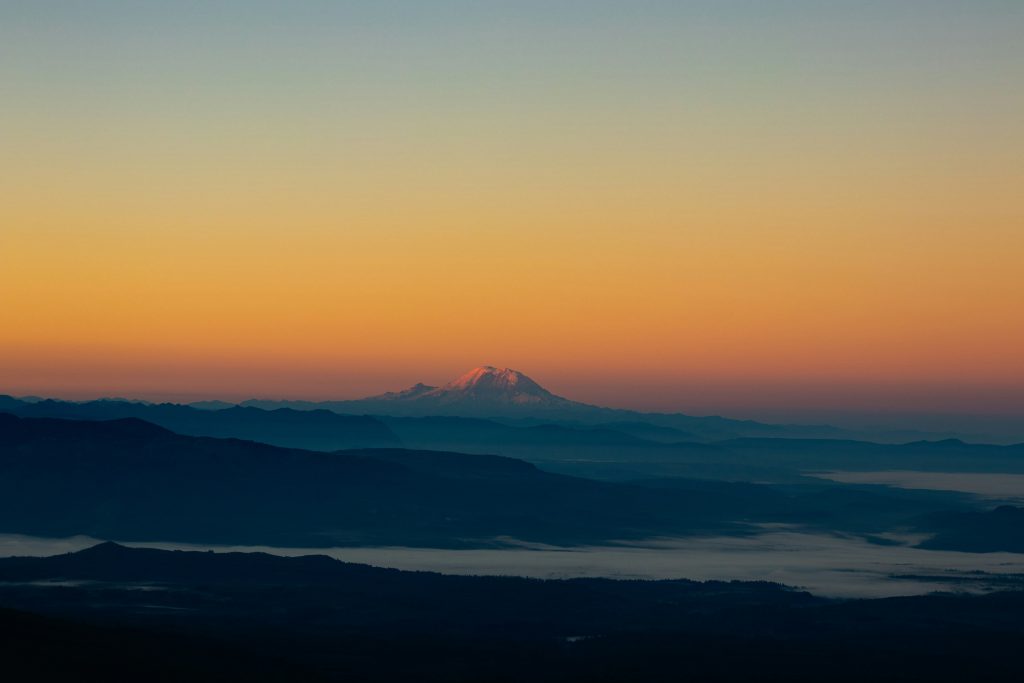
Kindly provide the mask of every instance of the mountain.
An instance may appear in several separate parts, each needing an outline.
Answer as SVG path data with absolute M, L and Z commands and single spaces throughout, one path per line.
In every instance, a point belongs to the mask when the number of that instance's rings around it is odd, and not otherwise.
M 323 450 L 334 450 L 352 448 L 391 448 L 403 445 L 398 437 L 378 419 L 363 415 L 344 415 L 323 409 L 299 410 L 284 408 L 265 410 L 228 404 L 210 403 L 194 407 L 170 403 L 154 404 L 125 400 L 105 399 L 80 403 L 47 399 L 30 403 L 7 396 L 0 396 L 0 410 L 24 417 L 41 417 L 86 420 L 103 420 L 138 418 L 184 435 L 247 439 L 284 447 Z
M 481 365 L 440 387 L 418 383 L 405 390 L 386 393 L 354 401 L 330 402 L 334 404 L 348 404 L 353 407 L 364 405 L 371 407 L 377 404 L 385 406 L 389 411 L 412 415 L 454 415 L 483 416 L 548 414 L 552 412 L 593 409 L 598 407 L 573 401 L 553 394 L 523 373 L 512 369 Z M 243 404 L 264 407 L 261 402 L 253 400 Z
M 421 417 L 442 416 L 486 418 L 501 420 L 537 420 L 569 426 L 592 426 L 606 423 L 627 424 L 630 428 L 617 430 L 650 435 L 660 430 L 663 436 L 650 440 L 665 441 L 665 435 L 675 431 L 700 440 L 714 440 L 748 436 L 806 438 L 833 438 L 850 435 L 842 430 L 825 425 L 775 425 L 746 420 L 736 420 L 715 416 L 697 417 L 676 413 L 648 413 L 603 407 L 580 402 L 556 395 L 520 371 L 492 366 L 481 366 L 440 387 L 419 383 L 403 391 L 390 392 L 362 399 L 318 402 L 251 399 L 239 405 L 268 409 L 286 407 L 302 410 L 327 409 L 342 413 L 403 417 Z
M 399 417 L 431 417 L 436 416 L 485 418 L 517 425 L 545 423 L 571 427 L 587 427 L 600 426 L 655 442 L 712 441 L 740 438 L 856 439 L 896 444 L 923 438 L 945 438 L 956 435 L 946 431 L 938 432 L 886 428 L 872 429 L 844 429 L 825 424 L 775 424 L 713 416 L 695 416 L 679 413 L 645 412 L 592 405 L 556 395 L 520 371 L 492 366 L 481 366 L 440 387 L 419 383 L 405 390 L 385 393 L 360 399 L 315 402 L 250 399 L 240 405 L 269 409 L 287 407 L 302 410 L 325 409 L 352 414 Z
M 406 392 L 408 400 L 426 401 L 439 405 L 463 405 L 469 403 L 475 405 L 487 404 L 501 406 L 564 407 L 575 405 L 572 401 L 554 395 L 521 372 L 507 368 L 496 368 L 492 366 L 481 366 L 470 371 L 453 381 L 441 387 L 417 395 Z

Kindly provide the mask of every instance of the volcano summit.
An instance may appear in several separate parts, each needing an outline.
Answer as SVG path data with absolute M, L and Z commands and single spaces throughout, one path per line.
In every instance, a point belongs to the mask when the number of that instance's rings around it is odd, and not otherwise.
M 563 407 L 571 406 L 576 403 L 553 394 L 521 372 L 508 368 L 498 368 L 491 366 L 479 366 L 441 387 L 429 387 L 420 383 L 402 392 L 387 394 L 372 398 L 383 399 L 432 402 L 442 406 L 470 401 L 474 404 L 487 403 L 497 405 L 519 405 Z

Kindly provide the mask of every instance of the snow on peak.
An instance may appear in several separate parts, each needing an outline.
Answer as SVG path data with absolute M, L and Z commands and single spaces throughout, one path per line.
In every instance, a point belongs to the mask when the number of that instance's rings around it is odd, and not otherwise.
M 487 405 L 555 405 L 560 406 L 570 402 L 549 392 L 523 373 L 513 369 L 485 365 L 473 369 L 441 387 L 418 384 L 404 391 L 384 393 L 367 399 L 400 402 L 412 402 L 442 406 L 478 404 Z
M 510 368 L 502 368 L 486 365 L 472 369 L 455 380 L 429 393 L 432 397 L 452 399 L 465 397 L 481 400 L 522 403 L 557 400 L 557 398 L 523 373 Z

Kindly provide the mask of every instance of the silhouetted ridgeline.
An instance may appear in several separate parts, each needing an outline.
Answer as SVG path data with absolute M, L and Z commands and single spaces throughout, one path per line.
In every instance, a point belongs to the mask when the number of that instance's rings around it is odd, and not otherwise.
M 846 602 L 824 600 L 772 584 L 674 581 L 538 580 L 494 577 L 463 577 L 380 569 L 343 563 L 323 557 L 283 558 L 259 554 L 224 554 L 133 549 L 106 543 L 78 553 L 47 558 L 0 559 L 0 648 L 7 674 L 39 680 L 66 673 L 76 680 L 248 680 L 492 681 L 921 680 L 956 681 L 1015 680 L 1019 670 L 1019 644 L 1024 637 L 1024 594 L 1008 593 L 986 596 L 940 596 Z
M 140 420 L 88 421 L 21 418 L 0 414 L 0 523 L 5 531 L 46 535 L 87 534 L 125 539 L 195 540 L 296 545 L 324 545 L 382 543 L 451 545 L 462 539 L 488 539 L 501 534 L 546 541 L 593 540 L 656 532 L 680 532 L 695 526 L 698 511 L 685 499 L 632 486 L 595 482 L 543 472 L 524 462 L 499 457 L 392 450 L 320 452 L 281 448 L 249 441 L 182 436 Z
M 335 450 L 347 448 L 397 447 L 402 444 L 392 431 L 377 419 L 368 416 L 342 415 L 327 410 L 299 411 L 284 408 L 270 411 L 236 406 L 214 411 L 170 403 L 154 404 L 116 400 L 103 400 L 78 403 L 74 402 L 47 400 L 32 402 L 21 401 L 8 396 L 0 396 L 0 411 L 27 417 L 42 417 L 85 420 L 107 420 L 123 418 L 138 418 L 185 435 L 248 439 L 285 447 L 319 450 Z
M 89 421 L 28 418 L 0 414 L 0 531 L 50 536 L 86 535 L 127 540 L 318 546 L 355 545 L 482 546 L 502 537 L 565 544 L 705 532 L 743 533 L 750 521 L 796 522 L 870 532 L 912 524 L 918 516 L 965 508 L 958 497 L 925 492 L 865 490 L 822 483 L 779 489 L 747 484 L 721 483 L 705 486 L 674 480 L 633 484 L 601 482 L 549 473 L 525 462 L 504 457 L 396 449 L 349 450 L 330 453 L 281 448 L 249 441 L 184 436 L 140 420 Z
M 0 396 L 0 411 L 24 416 L 90 419 L 141 418 L 182 434 L 240 438 L 287 447 L 329 451 L 341 448 L 398 447 L 501 455 L 523 459 L 564 474 L 619 481 L 660 476 L 790 483 L 803 482 L 805 470 L 843 470 L 900 469 L 985 472 L 1024 472 L 1024 445 L 1000 446 L 969 444 L 953 440 L 908 443 L 899 445 L 832 439 L 745 438 L 703 443 L 675 439 L 684 432 L 644 422 L 620 422 L 594 425 L 553 423 L 522 419 L 504 423 L 493 420 L 455 416 L 409 417 L 377 417 L 341 415 L 325 410 L 262 410 L 254 407 L 205 410 L 170 404 L 153 405 L 108 400 L 79 403 L 48 401 L 29 402 Z

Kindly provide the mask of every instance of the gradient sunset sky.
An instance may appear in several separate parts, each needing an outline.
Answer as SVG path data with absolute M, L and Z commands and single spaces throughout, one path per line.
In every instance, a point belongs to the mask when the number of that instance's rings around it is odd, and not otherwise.
M 906 1 L 369 1 L 0 2 L 0 393 L 64 396 L 351 398 L 420 382 L 441 383 L 481 363 L 519 368 L 558 394 L 608 405 L 698 411 L 808 406 L 1024 413 L 1024 3 L 1018 0 Z

